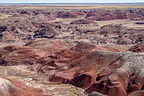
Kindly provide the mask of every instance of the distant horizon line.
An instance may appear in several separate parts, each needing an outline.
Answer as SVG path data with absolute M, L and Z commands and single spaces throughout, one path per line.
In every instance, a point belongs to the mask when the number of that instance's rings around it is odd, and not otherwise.
M 111 3 L 112 2 L 101 3 L 91 2 L 85 3 L 87 2 L 79 3 L 81 2 L 75 3 L 42 3 L 38 2 L 34 3 L 18 3 L 20 2 L 14 3 L 16 2 L 10 3 L 11 2 L 7 3 L 0 3 L 1 4 L 114 4 L 127 3 L 140 3 L 138 4 L 143 3 L 144 3 L 144 2 L 119 2 Z
M 119 2 L 115 3 L 94 3 L 90 2 L 86 3 L 41 3 L 35 2 L 37 3 L 0 3 L 0 5 L 44 5 L 57 4 L 144 4 L 144 2 L 123 2 L 117 3 Z

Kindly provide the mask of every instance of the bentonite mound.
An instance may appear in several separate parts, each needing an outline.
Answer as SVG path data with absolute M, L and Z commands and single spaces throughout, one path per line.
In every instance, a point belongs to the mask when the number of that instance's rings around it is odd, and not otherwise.
M 50 96 L 48 95 L 44 95 L 42 90 L 41 89 L 33 88 L 29 87 L 22 83 L 12 80 L 1 78 L 0 79 L 0 96 Z

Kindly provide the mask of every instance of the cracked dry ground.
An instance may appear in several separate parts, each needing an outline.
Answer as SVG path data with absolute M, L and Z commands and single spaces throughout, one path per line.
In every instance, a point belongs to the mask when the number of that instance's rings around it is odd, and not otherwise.
M 38 88 L 43 89 L 44 93 L 49 95 L 56 96 L 86 96 L 82 93 L 83 91 L 83 89 L 79 88 L 76 87 L 69 84 L 62 84 L 58 85 L 48 84 L 44 82 L 40 82 L 34 79 L 35 78 L 39 76 L 40 75 L 38 75 L 34 72 L 31 71 L 26 68 L 29 66 L 23 65 L 19 65 L 15 66 L 0 66 L 0 77 L 14 79 L 12 80 L 20 81 L 22 84 L 22 82 L 29 86 L 30 86 L 34 88 Z

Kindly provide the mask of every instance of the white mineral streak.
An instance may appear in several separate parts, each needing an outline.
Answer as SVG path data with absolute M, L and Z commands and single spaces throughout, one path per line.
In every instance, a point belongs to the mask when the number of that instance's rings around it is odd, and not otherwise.
M 12 83 L 9 81 L 5 79 L 1 78 L 0 79 L 0 95 L 5 96 L 10 96 L 9 91 L 9 87 L 12 86 Z

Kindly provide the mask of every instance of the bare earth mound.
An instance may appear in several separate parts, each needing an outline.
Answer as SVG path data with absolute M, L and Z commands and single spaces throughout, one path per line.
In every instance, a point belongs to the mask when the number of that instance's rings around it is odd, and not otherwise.
M 44 95 L 42 90 L 40 89 L 33 88 L 29 87 L 22 83 L 14 81 L 15 80 L 3 79 L 5 78 L 0 78 L 0 96 L 50 96 L 48 95 Z

